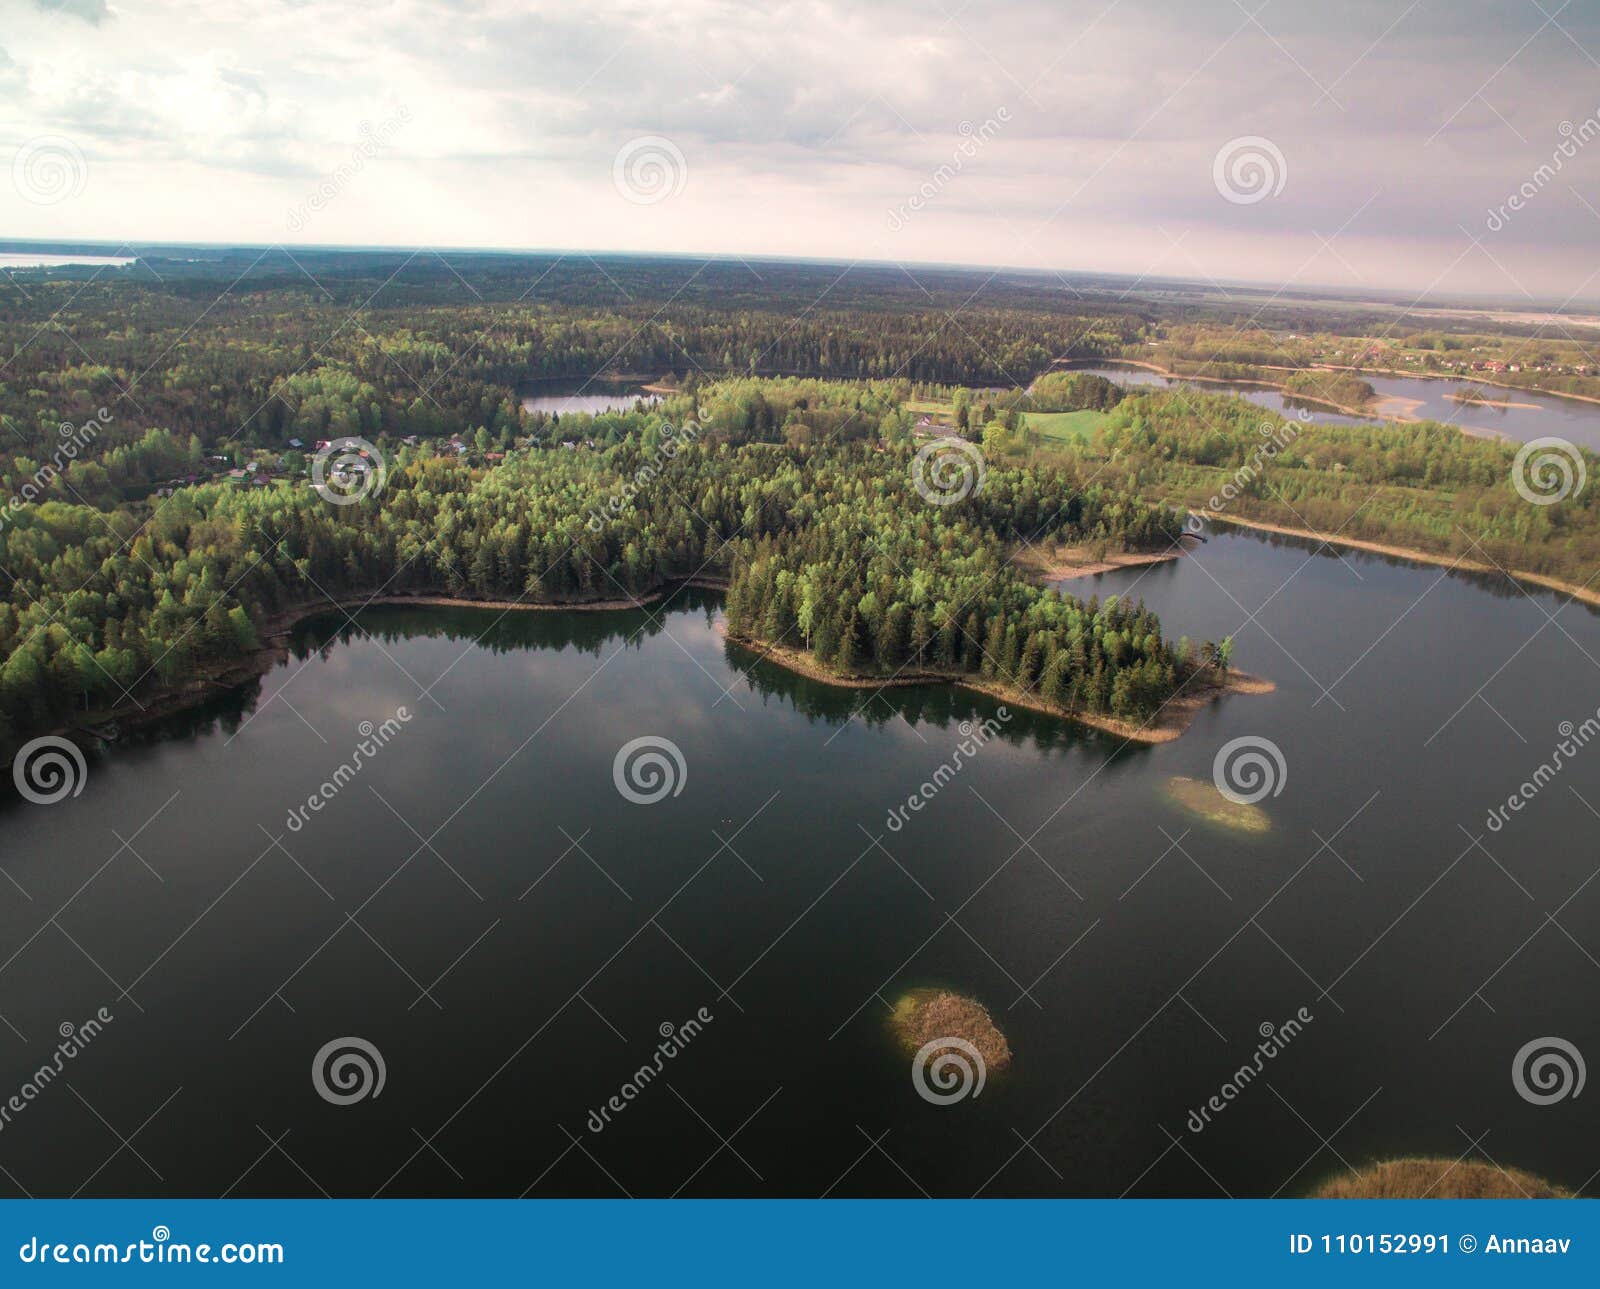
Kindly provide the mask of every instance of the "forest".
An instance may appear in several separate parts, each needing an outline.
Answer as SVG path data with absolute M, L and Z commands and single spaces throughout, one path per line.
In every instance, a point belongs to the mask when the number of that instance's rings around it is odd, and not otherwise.
M 1084 470 L 1100 469 L 1135 496 L 1157 496 L 1175 507 L 1200 509 L 1228 488 L 1228 515 L 1498 565 L 1505 570 L 1541 574 L 1579 587 L 1589 583 L 1600 564 L 1600 503 L 1593 485 L 1600 460 L 1585 450 L 1572 448 L 1590 483 L 1553 504 L 1534 504 L 1518 493 L 1514 480 L 1518 443 L 1465 434 L 1455 427 L 1431 422 L 1374 422 L 1355 425 L 1300 423 L 1234 397 L 1179 389 L 1135 393 L 1124 399 L 1090 441 L 1031 454 Z
M 1010 562 L 1018 544 L 1057 540 L 1131 549 L 1170 549 L 1189 515 L 1230 485 L 1230 514 L 1437 552 L 1464 553 L 1577 583 L 1600 561 L 1600 513 L 1591 488 L 1556 506 L 1528 505 L 1510 483 L 1515 446 L 1428 424 L 1310 425 L 1288 422 L 1232 396 L 1132 389 L 1051 364 L 1144 351 L 1173 364 L 1198 360 L 1213 340 L 1215 375 L 1255 368 L 1283 352 L 1308 363 L 1334 333 L 1237 332 L 1222 345 L 1216 311 L 1099 298 L 1024 275 L 900 274 L 880 266 L 827 275 L 820 266 L 630 260 L 604 266 L 496 255 L 448 264 L 381 254 L 327 253 L 304 264 L 234 252 L 100 273 L 25 274 L 0 280 L 0 577 L 0 744 L 121 710 L 188 677 L 250 657 L 296 613 L 344 596 L 420 592 L 551 604 L 634 599 L 689 577 L 726 584 L 732 633 L 805 651 L 820 666 L 846 676 L 942 673 L 1033 695 L 1053 708 L 1144 721 L 1218 653 L 1172 642 L 1141 605 L 1083 602 L 1033 585 Z M 663 402 L 595 416 L 528 412 L 521 397 L 540 380 L 602 375 L 656 381 Z M 357 505 L 328 505 L 306 478 L 319 442 L 358 435 L 385 460 L 386 486 Z M 982 445 L 984 486 L 950 506 L 929 505 L 913 486 L 916 455 L 940 434 Z M 1361 396 L 1358 375 L 1291 372 L 1306 394 Z M 1031 427 L 1055 415 L 1073 426 L 1047 439 Z M 1288 301 L 1281 321 L 1307 319 L 1307 304 Z
M 1006 559 L 1014 542 L 1056 536 L 1140 544 L 1177 539 L 1183 517 L 1085 482 L 1061 467 L 996 468 L 980 493 L 951 507 L 928 505 L 912 490 L 911 447 L 877 438 L 877 418 L 892 406 L 883 392 L 844 383 L 735 381 L 705 389 L 705 421 L 691 438 L 668 419 L 690 409 L 685 395 L 657 410 L 583 419 L 600 438 L 572 448 L 533 439 L 501 463 L 477 465 L 421 444 L 397 449 L 382 491 L 353 505 L 330 505 L 316 489 L 287 482 L 256 488 L 214 482 L 176 490 L 146 515 L 51 499 L 20 510 L 0 536 L 10 595 L 0 609 L 0 710 L 8 743 L 36 730 L 125 705 L 166 685 L 250 654 L 289 615 L 350 595 L 429 593 L 545 604 L 633 600 L 676 580 L 714 578 L 730 582 L 730 619 L 788 628 L 827 665 L 849 674 L 889 674 L 914 661 L 1043 691 L 1062 707 L 1135 719 L 1150 715 L 1189 672 L 1150 614 L 1113 603 L 1084 605 L 1023 581 Z

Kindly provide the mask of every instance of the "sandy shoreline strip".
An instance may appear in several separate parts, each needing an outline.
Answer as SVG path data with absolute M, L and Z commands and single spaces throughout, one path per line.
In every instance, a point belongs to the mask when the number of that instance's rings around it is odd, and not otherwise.
M 758 661 L 768 661 L 820 683 L 848 689 L 883 689 L 944 683 L 982 694 L 999 702 L 1079 723 L 1130 742 L 1153 745 L 1174 741 L 1186 731 L 1203 708 L 1227 694 L 1266 694 L 1277 689 L 1272 681 L 1247 673 L 1230 670 L 1225 684 L 1210 684 L 1180 693 L 1162 707 L 1157 722 L 1138 725 L 1113 717 L 1058 709 L 1033 696 L 965 674 L 934 671 L 902 672 L 892 677 L 844 676 L 823 667 L 808 652 L 730 634 L 722 621 L 715 628 L 727 640 L 758 655 Z
M 1444 394 L 1445 398 L 1468 407 L 1480 407 L 1500 409 L 1533 410 L 1542 410 L 1539 405 L 1505 400 L 1472 397 L 1459 391 L 1449 391 Z
M 1600 605 L 1600 587 L 1579 585 L 1547 575 L 1523 570 L 1507 570 L 1492 564 L 1471 559 L 1318 532 L 1202 510 L 1193 511 L 1208 520 L 1238 527 L 1287 536 L 1408 560 L 1413 562 L 1493 575 L 1508 576 L 1513 580 L 1566 594 L 1587 604 Z
M 1030 576 L 1046 582 L 1072 580 L 1133 567 L 1148 566 L 1182 558 L 1191 548 L 1184 541 L 1196 541 L 1188 534 L 1182 534 L 1176 546 L 1161 551 L 1136 551 L 1108 552 L 1096 560 L 1091 547 L 1081 545 L 1048 551 L 1039 547 L 1023 547 L 1012 553 L 1011 562 Z

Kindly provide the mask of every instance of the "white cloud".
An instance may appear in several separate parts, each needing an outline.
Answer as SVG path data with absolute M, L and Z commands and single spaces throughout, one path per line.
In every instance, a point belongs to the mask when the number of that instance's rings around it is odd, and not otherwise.
M 1232 0 L 1199 0 L 1178 12 L 1149 0 L 1060 4 L 1023 0 L 960 8 L 892 0 L 887 4 L 592 1 L 581 6 L 513 0 L 360 0 L 104 3 L 45 0 L 10 24 L 0 67 L 0 149 L 46 133 L 73 137 L 90 162 L 92 180 L 82 195 L 43 214 L 0 188 L 0 223 L 15 235 L 278 240 L 285 211 L 350 155 L 369 127 L 408 109 L 411 119 L 305 232 L 311 240 L 597 247 L 923 259 L 1168 272 L 1423 287 L 1443 272 L 1442 288 L 1570 290 L 1572 257 L 1593 244 L 1597 183 L 1600 155 L 1582 157 L 1530 216 L 1451 267 L 1484 216 L 1558 142 L 1557 127 L 1600 109 L 1590 63 L 1574 41 L 1600 49 L 1600 17 L 1565 11 L 1559 28 L 1481 0 L 1404 10 L 1369 0 L 1330 9 L 1276 0 L 1253 23 Z M 688 159 L 682 195 L 643 209 L 619 199 L 611 185 L 611 158 L 630 137 L 667 135 Z M 1273 138 L 1290 168 L 1281 196 L 1246 208 L 1220 200 L 1210 177 L 1216 149 L 1241 134 Z M 884 217 L 959 146 L 961 122 L 981 122 L 1004 105 L 1011 121 L 911 223 L 891 236 Z M 1321 243 L 1361 210 L 1330 254 Z

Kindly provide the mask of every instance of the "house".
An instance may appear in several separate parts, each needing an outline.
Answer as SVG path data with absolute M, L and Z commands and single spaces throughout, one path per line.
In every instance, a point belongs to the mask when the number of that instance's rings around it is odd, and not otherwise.
M 228 471 L 228 478 L 236 480 L 241 480 L 247 477 L 247 472 L 242 469 L 235 468 Z
M 325 439 L 317 439 L 314 445 L 316 450 L 320 451 L 330 447 L 331 445 L 330 441 Z
M 303 441 L 298 438 L 291 438 L 289 441 L 289 446 L 294 449 L 299 449 L 303 448 Z

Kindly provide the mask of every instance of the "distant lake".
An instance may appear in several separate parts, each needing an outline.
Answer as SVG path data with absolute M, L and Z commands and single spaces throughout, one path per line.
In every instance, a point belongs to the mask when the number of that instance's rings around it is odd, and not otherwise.
M 522 407 L 529 412 L 543 412 L 559 416 L 574 413 L 594 415 L 607 411 L 632 410 L 636 399 L 651 404 L 659 401 L 658 396 L 645 392 L 638 384 L 605 384 L 594 381 L 545 381 L 531 387 L 522 394 Z
M 92 757 L 84 793 L 48 807 L 9 800 L 0 817 L 0 1092 L 19 1088 L 54 1051 L 59 1027 L 107 1007 L 116 1017 L 2 1132 L 0 1164 L 32 1193 L 106 1195 L 751 1195 L 1261 1195 L 1302 1193 L 1342 1164 L 1404 1153 L 1458 1156 L 1484 1131 L 1492 1157 L 1577 1188 L 1594 1172 L 1600 1096 L 1534 1107 L 1513 1090 L 1512 1057 L 1530 1039 L 1555 1034 L 1600 1060 L 1600 894 L 1589 805 L 1600 808 L 1600 747 L 1589 747 L 1498 834 L 1484 820 L 1596 706 L 1600 616 L 1551 595 L 1367 555 L 1219 530 L 1192 557 L 1072 584 L 1077 594 L 1142 596 L 1173 636 L 1238 636 L 1235 660 L 1280 688 L 1207 708 L 1179 742 L 1146 750 L 1019 712 L 895 833 L 885 817 L 932 777 L 994 703 L 939 687 L 849 692 L 804 681 L 722 641 L 719 596 L 684 591 L 656 611 L 522 613 L 388 606 L 304 623 L 291 658 L 250 688 Z M 976 996 L 1007 1034 L 1016 1059 L 973 1100 L 927 1104 L 885 1029 L 888 1004 L 923 985 Z M 1231 834 L 1184 812 L 1165 793 L 1171 775 L 1209 779 L 1219 748 L 1243 736 L 1271 739 L 1288 767 L 1267 834 Z M 313 1055 L 346 1035 L 370 1041 L 386 1063 L 381 1097 L 339 1107 L 313 1091 Z M 678 794 L 637 806 L 613 782 L 618 749 L 643 735 L 671 739 L 687 768 Z M 1304 1009 L 1315 1019 L 1199 1134 L 1187 1118 L 1255 1055 L 1259 1028 Z M 681 1025 L 704 1007 L 714 1018 L 596 1133 L 588 1117 L 656 1058 L 663 1024 Z M 405 705 L 412 718 L 354 774 L 325 791 L 362 736 Z M 287 813 L 320 791 L 326 804 L 291 831 Z
M 0 269 L 17 269 L 86 266 L 105 266 L 122 267 L 136 263 L 135 258 L 129 257 L 19 253 L 0 252 Z
M 1412 418 L 1436 420 L 1480 433 L 1498 435 L 1520 441 L 1556 435 L 1600 453 L 1600 405 L 1517 389 L 1509 389 L 1466 380 L 1361 375 L 1383 399 L 1402 400 L 1394 406 Z M 1353 418 L 1288 395 L 1282 391 L 1247 382 L 1190 381 L 1181 377 L 1171 378 L 1139 368 L 1110 365 L 1072 368 L 1094 373 L 1127 386 L 1162 387 L 1181 385 L 1217 392 L 1234 393 L 1284 416 L 1324 424 L 1357 424 L 1373 418 Z M 1473 387 L 1482 389 L 1489 400 L 1524 405 L 1504 408 L 1465 404 L 1447 397 L 1450 393 Z

